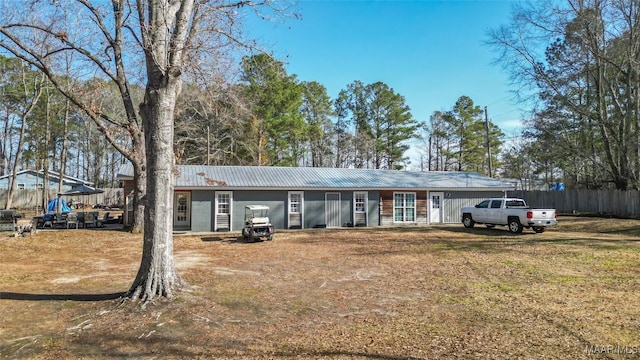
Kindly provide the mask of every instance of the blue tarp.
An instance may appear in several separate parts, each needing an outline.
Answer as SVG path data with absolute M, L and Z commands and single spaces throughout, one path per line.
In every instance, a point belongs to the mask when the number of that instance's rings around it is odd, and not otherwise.
M 49 201 L 47 208 L 48 212 L 57 212 L 57 208 L 58 200 L 60 198 L 55 198 Z M 70 207 L 66 203 L 65 199 L 61 199 L 61 206 L 60 211 L 64 213 L 72 211 Z
M 565 190 L 565 186 L 564 183 L 560 182 L 557 183 L 551 186 L 549 190 L 552 191 L 563 191 Z

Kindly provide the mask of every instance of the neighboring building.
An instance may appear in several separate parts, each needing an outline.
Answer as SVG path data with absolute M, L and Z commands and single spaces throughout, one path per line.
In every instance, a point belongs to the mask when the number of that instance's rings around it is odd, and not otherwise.
M 44 170 L 22 170 L 17 172 L 15 189 L 18 190 L 41 189 L 45 187 L 44 180 Z M 62 192 L 67 191 L 76 186 L 81 185 L 93 185 L 93 183 L 77 178 L 65 175 L 63 177 L 63 183 Z M 49 170 L 48 173 L 48 184 L 47 188 L 52 189 L 58 189 L 60 173 Z M 8 175 L 0 176 L 0 189 L 8 189 L 10 181 L 11 174 Z
M 243 228 L 245 205 L 254 204 L 270 206 L 269 218 L 276 229 L 357 226 L 414 225 L 440 223 L 456 223 L 461 221 L 460 207 L 474 205 L 484 198 L 505 196 L 506 191 L 516 190 L 513 182 L 490 178 L 477 173 L 455 172 L 418 172 L 363 169 L 296 167 L 207 166 L 177 165 L 174 187 L 174 229 L 197 232 L 238 231 Z M 125 221 L 130 219 L 132 207 L 129 202 L 133 186 L 133 168 L 129 165 L 123 165 L 118 175 L 124 186 L 124 193 L 128 194 Z
M 545 182 L 544 180 L 536 179 L 527 179 L 524 178 L 520 179 L 505 179 L 505 181 L 511 181 L 517 189 L 515 190 L 532 191 L 549 191 L 550 189 L 549 183 Z

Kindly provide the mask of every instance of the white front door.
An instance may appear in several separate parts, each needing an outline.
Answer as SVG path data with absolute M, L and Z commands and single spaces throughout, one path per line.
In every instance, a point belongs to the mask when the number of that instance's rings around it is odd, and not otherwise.
M 191 220 L 190 211 L 190 198 L 191 192 L 174 192 L 174 228 L 186 228 L 190 227 L 190 218 Z
M 430 223 L 443 223 L 442 214 L 442 204 L 444 196 L 444 193 L 440 192 L 431 192 L 430 195 L 429 207 L 430 219 Z

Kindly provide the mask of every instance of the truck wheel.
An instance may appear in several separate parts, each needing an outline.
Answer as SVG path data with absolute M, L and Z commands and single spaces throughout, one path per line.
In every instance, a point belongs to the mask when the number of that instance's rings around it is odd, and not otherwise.
M 533 229 L 535 232 L 536 233 L 543 233 L 545 231 L 545 227 L 533 227 Z
M 463 217 L 463 225 L 467 228 L 473 228 L 475 224 L 475 223 L 470 214 L 464 214 Z
M 519 219 L 515 218 L 510 218 L 512 219 L 509 219 L 508 227 L 510 232 L 515 233 L 522 233 L 523 229 L 523 225 L 520 223 Z

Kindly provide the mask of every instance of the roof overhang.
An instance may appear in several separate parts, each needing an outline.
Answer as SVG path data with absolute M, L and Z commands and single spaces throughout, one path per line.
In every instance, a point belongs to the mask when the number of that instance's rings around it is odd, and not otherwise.
M 489 191 L 514 191 L 515 187 L 493 188 L 414 188 L 390 188 L 367 188 L 363 187 L 343 188 L 324 188 L 302 187 L 298 188 L 278 187 L 226 187 L 206 186 L 194 187 L 175 186 L 174 191 L 257 191 L 332 191 L 336 192 L 341 191 L 398 191 L 413 192 L 418 191 L 441 192 L 453 191 L 462 192 L 467 192 L 480 191 L 484 192 Z

